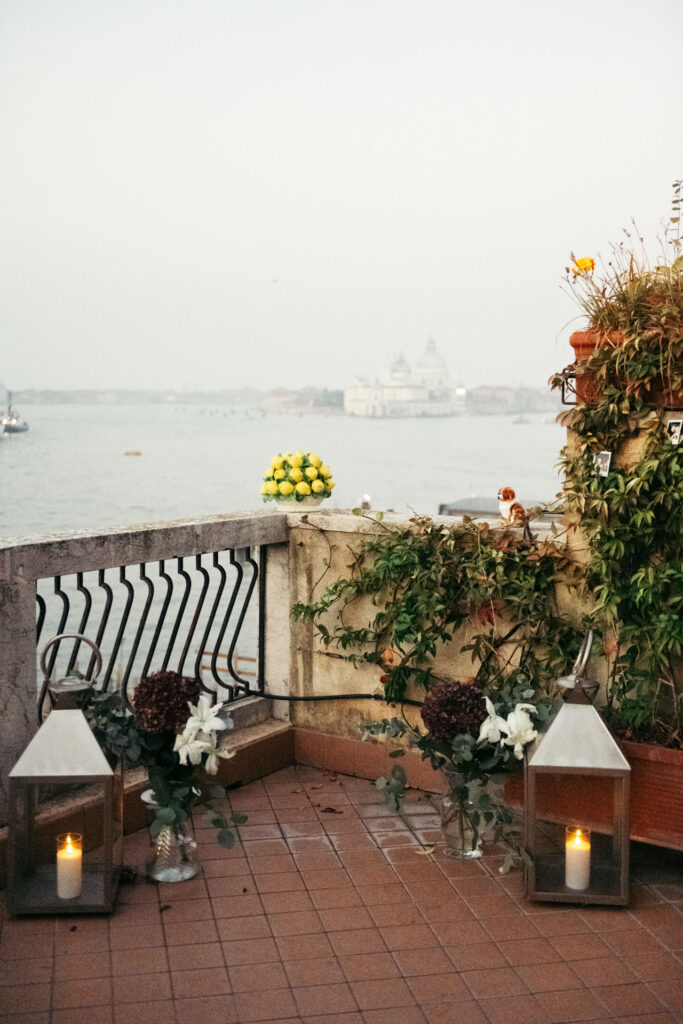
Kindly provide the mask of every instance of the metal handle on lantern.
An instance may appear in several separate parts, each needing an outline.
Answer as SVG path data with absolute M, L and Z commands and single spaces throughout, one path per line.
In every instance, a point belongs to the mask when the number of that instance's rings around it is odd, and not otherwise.
M 98 676 L 102 666 L 102 657 L 98 645 L 83 634 L 59 634 L 48 641 L 43 650 L 40 657 L 40 667 L 43 677 L 43 682 L 38 701 L 38 721 L 42 722 L 44 702 L 49 689 L 50 695 L 64 693 L 73 693 L 85 690 L 94 683 Z M 47 654 L 50 648 L 65 639 L 72 639 L 85 643 L 92 649 L 95 661 L 93 678 L 87 680 L 76 677 L 68 676 L 58 680 L 49 680 L 47 673 Z
M 593 641 L 593 631 L 589 630 L 583 640 L 577 657 L 570 674 L 557 680 L 557 685 L 566 689 L 585 694 L 586 699 L 591 699 L 597 691 L 599 684 L 584 674 L 591 652 Z M 574 699 L 583 700 L 582 696 Z

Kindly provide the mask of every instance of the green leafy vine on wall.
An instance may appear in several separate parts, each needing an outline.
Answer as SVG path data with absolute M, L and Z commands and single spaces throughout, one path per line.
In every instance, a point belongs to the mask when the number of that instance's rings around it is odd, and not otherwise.
M 424 517 L 414 517 L 408 526 L 378 524 L 378 532 L 367 537 L 354 559 L 350 574 L 336 580 L 317 600 L 293 606 L 293 618 L 314 623 L 324 646 L 341 652 L 354 664 L 375 664 L 380 670 L 387 700 L 400 702 L 410 688 L 428 690 L 440 679 L 433 662 L 441 645 L 455 643 L 458 652 L 469 652 L 477 684 L 491 694 L 523 684 L 540 694 L 549 692 L 553 680 L 568 669 L 576 655 L 582 634 L 580 624 L 567 617 L 557 606 L 556 585 L 573 585 L 577 580 L 577 568 L 567 554 L 561 539 L 532 540 L 519 529 L 495 529 L 466 518 L 462 524 L 446 525 Z M 361 625 L 344 621 L 363 598 L 371 600 L 373 612 Z

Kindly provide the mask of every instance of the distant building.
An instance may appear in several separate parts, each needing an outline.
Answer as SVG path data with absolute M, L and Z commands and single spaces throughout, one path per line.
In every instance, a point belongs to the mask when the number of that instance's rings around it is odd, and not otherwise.
M 372 384 L 364 378 L 356 378 L 344 392 L 344 409 L 347 414 L 366 417 L 394 417 L 454 416 L 464 412 L 465 390 L 453 386 L 445 359 L 438 353 L 434 339 L 430 339 L 413 372 L 402 354 L 392 364 L 389 377 L 385 382 Z

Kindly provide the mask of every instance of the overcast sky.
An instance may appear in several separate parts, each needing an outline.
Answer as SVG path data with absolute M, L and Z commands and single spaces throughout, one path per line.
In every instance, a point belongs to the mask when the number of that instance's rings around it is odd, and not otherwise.
M 570 359 L 565 324 L 577 312 L 558 286 L 571 249 L 583 256 L 605 251 L 632 215 L 649 234 L 668 213 L 671 181 L 683 175 L 683 3 L 676 0 L 262 0 L 0 0 L 0 379 L 12 388 L 345 386 L 355 374 L 382 375 L 391 356 L 402 352 L 413 362 L 433 334 L 455 378 L 466 384 L 543 382 Z

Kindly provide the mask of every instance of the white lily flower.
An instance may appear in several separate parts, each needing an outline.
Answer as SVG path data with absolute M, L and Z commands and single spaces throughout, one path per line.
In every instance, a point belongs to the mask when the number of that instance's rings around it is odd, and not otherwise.
M 207 758 L 204 766 L 207 773 L 211 775 L 218 774 L 219 759 L 229 759 L 235 756 L 235 751 L 221 746 L 218 742 L 214 732 L 212 739 L 212 745 L 206 744 L 206 748 Z
M 517 704 L 514 710 L 509 713 L 506 724 L 507 736 L 503 741 L 504 745 L 513 746 L 515 758 L 522 760 L 524 751 L 524 747 L 538 736 L 528 713 L 536 710 L 534 706 L 527 704 Z
M 177 735 L 174 745 L 174 750 L 178 755 L 181 764 L 188 765 L 188 759 L 191 764 L 196 765 L 200 765 L 202 756 L 207 751 L 207 744 L 205 740 L 198 737 L 198 731 L 195 729 L 188 729 L 187 726 L 183 733 Z
M 479 743 L 489 742 L 493 744 L 497 744 L 501 741 L 502 735 L 508 733 L 507 725 L 505 719 L 497 715 L 493 704 L 489 698 L 485 696 L 486 708 L 489 716 L 481 723 L 478 739 Z
M 227 724 L 218 716 L 224 705 L 224 701 L 212 707 L 210 699 L 207 695 L 201 695 L 196 706 L 188 702 L 189 709 L 192 713 L 187 722 L 185 728 L 198 730 L 205 733 L 227 729 Z

